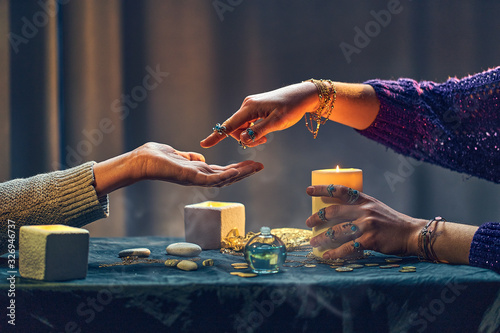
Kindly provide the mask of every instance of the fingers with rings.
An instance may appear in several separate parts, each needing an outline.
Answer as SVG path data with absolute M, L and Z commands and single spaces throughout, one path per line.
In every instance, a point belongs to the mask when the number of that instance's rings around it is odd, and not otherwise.
M 354 223 L 350 222 L 328 228 L 325 232 L 314 237 L 310 241 L 311 246 L 316 247 L 322 246 L 331 247 L 333 244 L 336 247 L 346 242 L 348 242 L 358 237 L 362 234 L 357 226 Z
M 361 198 L 365 199 L 360 191 L 352 188 L 346 187 L 342 185 L 336 185 L 330 184 L 328 185 L 319 185 L 309 186 L 306 191 L 308 195 L 316 197 L 328 197 L 338 199 L 340 204 L 345 204 L 350 205 L 359 204 L 361 200 L 359 199 Z
M 321 208 L 318 212 L 317 214 L 321 221 L 325 222 L 324 223 L 328 222 L 328 218 L 327 220 L 326 217 L 325 208 Z
M 337 191 L 336 190 L 334 185 L 332 184 L 331 184 L 327 186 L 327 191 L 329 195 L 329 197 L 333 197 L 333 192 Z
M 256 134 L 254 130 L 254 129 L 250 128 L 253 127 L 255 124 L 252 122 L 251 122 L 249 127 L 246 130 L 246 131 L 248 135 L 252 141 L 253 142 L 255 142 Z
M 347 195 L 348 193 L 349 198 L 347 202 L 349 204 L 354 204 L 358 199 L 360 195 L 359 196 L 359 191 L 355 190 L 351 188 L 348 188 Z
M 327 251 L 323 254 L 323 258 L 326 259 L 349 258 L 350 259 L 364 257 L 364 248 L 360 240 L 356 238 L 351 241 L 347 242 L 336 248 Z
M 220 135 L 226 135 L 224 136 L 228 137 L 228 134 L 226 132 L 227 129 L 225 125 L 223 124 L 218 123 L 213 127 L 213 131 L 218 133 Z
M 333 222 L 334 224 L 338 224 L 347 222 L 355 220 L 359 217 L 359 213 L 356 209 L 356 206 L 344 205 L 332 205 L 321 209 L 316 213 L 310 216 L 306 221 L 306 225 L 311 228 L 321 226 L 328 222 Z

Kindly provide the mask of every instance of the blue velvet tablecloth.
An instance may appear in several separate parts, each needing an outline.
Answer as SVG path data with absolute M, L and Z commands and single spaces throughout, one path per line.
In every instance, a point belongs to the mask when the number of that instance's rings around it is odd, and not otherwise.
M 199 260 L 198 271 L 184 271 L 166 266 L 160 263 L 104 267 L 99 265 L 119 262 L 117 255 L 120 250 L 135 247 L 148 247 L 152 253 L 150 258 L 164 260 L 168 258 L 165 251 L 166 246 L 181 239 L 154 237 L 132 238 L 91 238 L 87 279 L 59 282 L 43 282 L 21 278 L 18 273 L 15 284 L 16 331 L 21 332 L 479 332 L 498 332 L 500 328 L 500 275 L 485 269 L 459 265 L 449 265 L 420 262 L 415 258 L 404 258 L 400 265 L 411 265 L 417 268 L 416 273 L 401 273 L 398 268 L 363 267 L 350 272 L 341 273 L 321 263 L 313 267 L 285 267 L 277 274 L 243 278 L 228 274 L 233 270 L 231 263 L 244 261 L 243 257 L 222 254 L 216 250 L 201 252 L 201 259 L 213 258 L 216 266 L 204 267 Z M 0 296 L 2 313 L 11 297 L 6 296 L 9 288 L 7 263 L 3 259 L 0 269 Z M 374 262 L 384 264 L 386 256 L 376 253 L 360 263 Z M 7 332 L 14 327 L 7 324 L 8 317 L 0 318 L 0 332 Z M 287 259 L 302 260 L 305 253 L 292 252 Z

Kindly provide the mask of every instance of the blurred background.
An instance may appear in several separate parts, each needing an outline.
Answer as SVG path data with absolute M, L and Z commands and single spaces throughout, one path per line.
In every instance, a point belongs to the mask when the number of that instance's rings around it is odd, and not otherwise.
M 288 130 L 270 135 L 268 144 L 243 151 L 234 140 L 226 140 L 212 149 L 202 149 L 198 142 L 212 132 L 215 123 L 222 122 L 237 110 L 247 95 L 268 91 L 314 77 L 351 82 L 362 82 L 371 78 L 394 79 L 402 77 L 441 82 L 452 76 L 462 77 L 500 65 L 500 2 L 491 0 L 419 1 L 294 1 L 224 0 L 202 1 L 147 0 L 139 1 L 97 0 L 0 0 L 0 136 L 0 181 L 71 167 L 89 160 L 100 161 L 133 149 L 148 141 L 167 143 L 180 150 L 203 152 L 209 163 L 222 164 L 248 159 L 262 162 L 266 168 L 256 175 L 232 186 L 220 189 L 189 187 L 157 182 L 143 182 L 110 194 L 110 218 L 87 226 L 93 236 L 184 235 L 183 210 L 184 205 L 210 200 L 242 202 L 246 207 L 247 231 L 256 231 L 263 225 L 274 227 L 305 227 L 304 221 L 311 213 L 311 199 L 304 193 L 311 180 L 311 171 L 335 166 L 361 168 L 364 174 L 364 191 L 400 211 L 412 216 L 426 218 L 442 215 L 449 220 L 478 225 L 487 221 L 498 221 L 500 216 L 499 185 L 405 158 L 363 137 L 350 128 L 330 122 L 322 126 L 316 141 L 301 122 Z M 361 41 L 359 31 L 370 34 Z

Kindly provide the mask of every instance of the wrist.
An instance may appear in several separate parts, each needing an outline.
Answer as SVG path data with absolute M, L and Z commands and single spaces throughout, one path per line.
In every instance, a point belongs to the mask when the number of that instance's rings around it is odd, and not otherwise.
M 407 251 L 406 255 L 411 256 L 417 256 L 419 253 L 419 247 L 418 242 L 419 236 L 422 230 L 428 221 L 427 220 L 419 219 L 413 219 L 413 220 L 410 224 L 411 226 L 409 231 L 409 235 L 407 241 Z
M 94 164 L 94 187 L 99 198 L 110 193 L 115 190 L 132 184 L 142 179 L 140 164 L 140 158 L 137 149 L 131 152 L 128 152 L 110 159 Z
M 303 82 L 299 84 L 301 85 L 304 93 L 307 96 L 305 100 L 306 104 L 305 113 L 309 113 L 314 112 L 319 108 L 321 102 L 320 101 L 318 96 L 318 92 L 317 88 L 315 84 L 309 81 L 303 81 Z

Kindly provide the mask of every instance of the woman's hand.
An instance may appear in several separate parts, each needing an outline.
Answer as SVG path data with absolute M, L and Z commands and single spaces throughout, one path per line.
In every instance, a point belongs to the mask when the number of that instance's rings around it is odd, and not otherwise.
M 244 100 L 240 109 L 222 124 L 226 129 L 219 133 L 215 131 L 200 143 L 203 148 L 212 147 L 229 135 L 247 146 L 252 147 L 265 143 L 267 134 L 272 132 L 286 129 L 294 125 L 308 112 L 315 112 L 319 106 L 318 90 L 312 82 L 303 82 L 268 92 L 249 96 Z M 373 88 L 370 85 L 334 82 L 337 92 L 333 112 L 329 113 L 329 119 L 336 122 L 361 130 L 365 129 L 372 124 L 378 114 L 380 103 Z
M 333 224 L 331 230 L 313 237 L 310 242 L 313 247 L 323 246 L 333 248 L 323 254 L 324 259 L 347 257 L 355 255 L 360 250 L 374 250 L 381 253 L 405 256 L 417 254 L 417 248 L 418 234 L 427 221 L 413 218 L 398 212 L 372 197 L 360 192 L 354 191 L 344 186 L 336 185 L 330 191 L 332 195 L 340 201 L 340 205 L 332 205 L 325 208 L 325 218 L 329 224 Z M 311 196 L 319 196 L 330 197 L 326 185 L 308 187 L 306 192 Z M 325 224 L 316 213 L 308 218 L 306 223 L 308 227 L 320 227 Z M 356 242 L 359 247 L 355 247 Z
M 226 128 L 224 132 L 247 146 L 252 147 L 265 143 L 267 140 L 265 136 L 271 132 L 283 130 L 294 125 L 303 117 L 305 113 L 315 110 L 319 103 L 317 90 L 314 84 L 309 82 L 305 82 L 288 86 L 275 90 L 255 95 L 248 96 L 243 102 L 239 110 L 222 124 Z M 215 145 L 226 137 L 226 135 L 215 132 L 200 142 L 201 146 L 205 148 L 211 147 Z M 252 131 L 247 131 L 248 127 Z
M 263 169 L 263 164 L 251 161 L 246 161 L 233 164 L 227 166 L 209 165 L 205 162 L 203 155 L 192 152 L 181 152 L 167 145 L 150 142 L 130 152 L 94 165 L 95 186 L 98 196 L 102 196 L 122 187 L 130 185 L 141 180 L 160 180 L 185 185 L 222 187 L 231 184 L 249 176 Z

